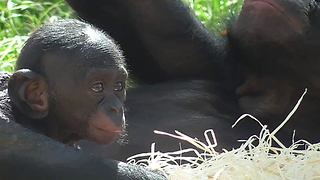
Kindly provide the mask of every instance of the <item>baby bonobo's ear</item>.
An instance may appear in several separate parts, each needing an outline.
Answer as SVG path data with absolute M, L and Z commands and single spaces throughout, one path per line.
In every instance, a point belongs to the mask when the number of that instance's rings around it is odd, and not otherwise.
M 8 92 L 11 100 L 19 109 L 19 110 L 30 118 L 39 119 L 46 117 L 48 113 L 49 107 L 49 102 L 47 88 L 47 84 L 42 76 L 28 69 L 20 69 L 13 74 L 9 81 L 8 86 Z

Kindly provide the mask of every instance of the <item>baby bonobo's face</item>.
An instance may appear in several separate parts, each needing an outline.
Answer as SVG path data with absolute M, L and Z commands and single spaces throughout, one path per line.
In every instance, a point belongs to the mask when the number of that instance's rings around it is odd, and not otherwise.
M 79 139 L 85 138 L 103 144 L 108 144 L 115 140 L 118 134 L 123 130 L 125 123 L 123 108 L 123 103 L 125 99 L 125 85 L 128 74 L 124 66 L 113 61 L 114 56 L 108 54 L 95 57 L 91 59 L 84 58 L 77 55 L 75 59 L 67 59 L 74 56 L 70 56 L 59 53 L 49 53 L 43 58 L 47 59 L 44 63 L 49 89 L 49 93 L 51 104 L 48 116 L 45 119 L 57 125 L 58 129 L 52 129 L 52 136 L 56 134 L 64 139 L 57 140 L 67 143 L 75 137 L 78 136 Z M 56 61 L 57 57 L 60 60 Z
M 113 141 L 122 130 L 125 124 L 124 119 L 123 106 L 123 102 L 125 98 L 125 84 L 127 77 L 127 73 L 125 66 L 124 58 L 121 51 L 112 38 L 107 35 L 98 29 L 84 22 L 76 20 L 66 20 L 52 23 L 41 27 L 33 33 L 26 43 L 21 52 L 16 64 L 17 71 L 13 74 L 9 82 L 9 93 L 11 101 L 22 113 L 23 117 L 16 118 L 21 124 L 46 135 L 61 142 L 71 144 L 75 141 L 86 138 L 102 144 L 107 144 Z

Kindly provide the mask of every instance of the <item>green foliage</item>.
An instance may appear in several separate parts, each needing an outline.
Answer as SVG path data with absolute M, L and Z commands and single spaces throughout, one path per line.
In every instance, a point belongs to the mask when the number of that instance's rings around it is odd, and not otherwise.
M 26 40 L 30 33 L 40 26 L 60 19 L 64 19 L 73 18 L 71 9 L 65 4 L 63 0 L 39 0 L 35 1 L 19 0 L 0 0 L 0 70 L 3 70 L 11 72 L 13 71 L 13 65 L 18 56 L 18 55 L 23 44 Z M 195 12 L 202 22 L 208 27 L 218 33 L 226 27 L 225 20 L 232 14 L 237 14 L 239 11 L 243 0 L 189 0 L 185 0 Z
M 243 0 L 185 0 L 194 11 L 197 16 L 202 22 L 205 26 L 212 30 L 216 33 L 220 33 L 221 30 L 225 30 L 232 15 L 237 16 L 241 9 L 241 6 L 243 2 Z
M 60 19 L 64 19 L 71 18 L 72 14 L 71 9 L 65 4 L 63 0 L 48 0 L 29 1 L 19 0 L 0 0 L 0 30 L 0 70 L 3 70 L 11 72 L 13 71 L 13 65 L 18 56 L 18 55 L 23 44 L 26 40 L 29 34 L 34 31 L 37 27 Z

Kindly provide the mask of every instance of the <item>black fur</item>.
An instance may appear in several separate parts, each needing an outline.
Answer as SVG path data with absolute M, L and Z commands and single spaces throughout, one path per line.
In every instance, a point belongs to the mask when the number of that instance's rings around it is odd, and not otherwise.
M 220 147 L 232 148 L 237 146 L 236 139 L 243 139 L 261 129 L 252 123 L 248 125 L 240 123 L 237 131 L 229 127 L 242 113 L 249 113 L 257 117 L 272 130 L 280 124 L 288 114 L 307 87 L 308 92 L 296 113 L 278 135 L 285 144 L 290 145 L 293 129 L 297 130 L 295 139 L 303 138 L 313 142 L 319 142 L 320 136 L 319 131 L 320 103 L 319 84 L 320 80 L 319 67 L 320 29 L 319 2 L 312 0 L 278 0 L 262 1 L 246 0 L 238 17 L 233 23 L 222 38 L 206 29 L 194 15 L 192 11 L 180 0 L 96 0 L 92 1 L 80 0 L 66 0 L 81 18 L 94 24 L 109 33 L 120 45 L 124 51 L 131 74 L 137 77 L 138 81 L 148 84 L 128 92 L 128 97 L 126 102 L 128 126 L 128 145 L 120 146 L 115 144 L 110 147 L 103 147 L 111 151 L 98 150 L 102 147 L 88 147 L 83 145 L 88 152 L 93 151 L 97 154 L 107 156 L 111 155 L 120 159 L 124 159 L 128 156 L 141 152 L 149 151 L 149 143 L 154 142 L 159 143 L 158 150 L 178 150 L 178 144 L 166 142 L 169 138 L 160 137 L 152 134 L 153 129 L 169 131 L 176 129 L 201 139 L 203 130 L 210 128 L 214 129 L 220 137 Z M 118 149 L 112 153 L 116 145 Z
M 122 162 L 112 160 L 95 158 L 85 154 L 80 151 L 51 139 L 45 136 L 32 131 L 16 123 L 12 114 L 11 106 L 7 91 L 7 83 L 11 75 L 10 73 L 1 72 L 0 75 L 0 109 L 0 165 L 0 179 L 3 180 L 34 179 L 66 180 L 73 179 L 86 180 L 90 179 L 113 180 L 134 180 L 148 179 L 153 180 L 157 179 L 162 180 L 166 180 L 163 176 L 147 171 L 139 166 L 129 165 Z

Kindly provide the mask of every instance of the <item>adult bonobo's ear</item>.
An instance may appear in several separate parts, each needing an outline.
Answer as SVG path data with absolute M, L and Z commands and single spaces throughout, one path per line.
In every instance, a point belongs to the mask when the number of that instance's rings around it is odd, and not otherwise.
M 49 107 L 49 102 L 47 90 L 47 86 L 42 76 L 28 69 L 20 69 L 13 74 L 9 81 L 8 86 L 8 91 L 11 101 L 19 108 L 21 112 L 28 116 L 28 117 L 36 119 L 40 119 L 46 117 L 48 113 Z

